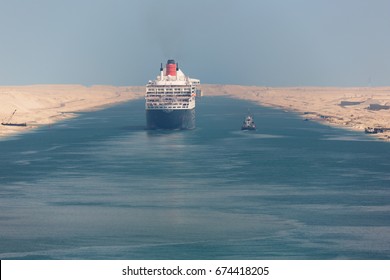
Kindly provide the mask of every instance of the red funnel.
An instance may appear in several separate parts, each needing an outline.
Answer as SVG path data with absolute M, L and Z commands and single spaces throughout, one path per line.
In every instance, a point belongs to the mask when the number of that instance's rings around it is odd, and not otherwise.
M 171 59 L 167 61 L 166 68 L 166 76 L 170 75 L 171 76 L 176 76 L 177 74 L 177 66 L 174 60 Z

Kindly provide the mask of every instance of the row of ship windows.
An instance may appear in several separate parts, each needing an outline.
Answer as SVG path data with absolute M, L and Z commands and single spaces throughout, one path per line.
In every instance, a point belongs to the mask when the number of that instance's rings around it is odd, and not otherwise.
M 149 106 L 146 108 L 153 109 L 186 109 L 189 107 L 187 106 Z
M 148 95 L 145 95 L 146 100 L 148 98 L 156 98 L 173 99 L 177 99 L 182 100 L 191 99 L 191 98 L 196 96 L 192 95 L 167 95 L 151 94 L 147 94 Z
M 188 94 L 184 95 L 167 95 L 163 94 L 165 95 L 157 94 L 147 94 L 146 97 L 160 97 L 173 98 L 179 97 L 181 98 L 190 97 L 192 96 Z
M 177 89 L 167 88 L 169 89 L 165 88 L 147 88 L 147 91 L 151 91 L 166 92 L 164 91 L 169 92 L 193 92 L 196 90 L 194 89 L 187 88 L 183 89 Z
M 193 91 L 197 88 L 193 87 L 183 87 L 179 88 L 165 87 L 147 87 L 147 90 L 151 90 L 166 91 Z
M 158 102 L 162 101 L 169 102 L 189 102 L 193 99 L 189 98 L 161 98 L 163 99 L 156 97 L 158 98 L 154 97 L 147 97 L 146 100 L 152 102 Z
M 147 102 L 148 107 L 149 105 L 158 106 L 162 105 L 163 106 L 187 106 L 190 104 L 188 103 L 176 103 L 172 102 L 166 103 L 155 102 L 151 101 L 153 102 Z
M 148 89 L 166 90 L 188 90 L 195 89 L 195 87 L 174 87 L 176 88 L 172 87 L 148 87 Z
M 179 105 L 177 106 L 183 105 L 187 105 L 191 103 L 187 102 L 161 102 L 153 100 L 151 100 L 146 103 L 148 104 L 152 104 L 157 105 L 161 104 L 162 105 Z
M 154 94 L 157 95 L 175 95 L 184 96 L 193 94 L 196 92 L 161 92 L 153 91 L 149 91 L 145 94 L 150 95 Z
M 195 86 L 187 85 L 153 85 L 151 84 L 147 86 L 150 88 L 157 88 L 162 89 L 160 88 L 171 89 L 186 89 L 195 88 Z
M 151 91 L 156 91 L 163 92 L 161 91 L 174 92 L 186 92 L 195 91 L 190 89 L 189 88 L 187 89 L 171 89 L 173 88 L 165 89 L 166 88 L 156 89 L 149 88 L 146 90 Z

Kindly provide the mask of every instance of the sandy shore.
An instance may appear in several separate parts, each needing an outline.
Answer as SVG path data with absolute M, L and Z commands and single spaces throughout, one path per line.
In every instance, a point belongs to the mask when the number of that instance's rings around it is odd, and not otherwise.
M 282 88 L 230 85 L 201 85 L 205 96 L 220 95 L 249 100 L 264 106 L 280 108 L 300 114 L 304 120 L 312 120 L 363 132 L 367 127 L 376 128 L 390 128 L 390 87 L 362 88 L 303 87 Z M 31 86 L 0 86 L 0 118 L 1 122 L 7 122 L 13 111 L 17 111 L 11 122 L 27 123 L 27 127 L 0 126 L 0 137 L 7 136 L 76 116 L 77 112 L 93 110 L 138 98 L 143 98 L 145 90 L 144 86 L 117 87 L 113 86 L 95 86 L 87 87 L 79 85 L 35 85 Z M 390 142 L 390 130 L 371 135 Z
M 88 87 L 77 85 L 35 85 L 31 86 L 0 86 L 0 118 L 1 122 L 7 122 L 12 113 L 17 110 L 11 121 L 13 123 L 26 123 L 27 127 L 0 126 L 0 137 L 3 137 L 26 131 L 40 126 L 50 124 L 68 118 L 75 117 L 77 112 L 97 109 L 137 98 L 143 97 L 145 91 L 144 87 L 135 87 L 94 86 Z
M 306 87 L 278 88 L 249 86 L 227 85 L 203 85 L 202 88 L 205 95 L 225 95 L 253 101 L 265 106 L 281 108 L 288 111 L 296 112 L 301 115 L 304 120 L 311 120 L 326 123 L 335 126 L 343 127 L 349 129 L 364 132 L 366 127 L 377 128 L 390 128 L 390 87 L 350 88 L 322 87 Z M 382 133 L 372 135 L 386 141 L 390 141 L 390 130 Z

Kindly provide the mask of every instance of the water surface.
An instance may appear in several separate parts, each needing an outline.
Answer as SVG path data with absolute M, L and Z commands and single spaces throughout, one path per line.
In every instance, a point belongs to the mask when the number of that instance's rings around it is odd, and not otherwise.
M 249 102 L 219 97 L 205 97 L 197 102 L 197 129 L 189 131 L 146 131 L 143 99 L 96 112 L 83 113 L 77 118 L 39 129 L 33 132 L 0 142 L 0 259 L 7 259 L 390 259 L 390 145 L 362 134 L 333 128 L 311 122 L 305 122 L 296 115 L 258 106 Z M 249 107 L 259 129 L 255 131 L 241 131 L 240 127 Z

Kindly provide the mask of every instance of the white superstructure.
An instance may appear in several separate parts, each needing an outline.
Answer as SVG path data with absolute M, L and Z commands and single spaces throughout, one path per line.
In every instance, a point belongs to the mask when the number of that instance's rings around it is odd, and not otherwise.
M 166 111 L 177 110 L 186 110 L 195 108 L 196 87 L 201 83 L 198 79 L 193 79 L 188 77 L 179 69 L 177 64 L 173 60 L 169 60 L 165 68 L 160 67 L 160 75 L 153 81 L 149 81 L 146 86 L 145 105 L 146 110 L 162 110 Z

